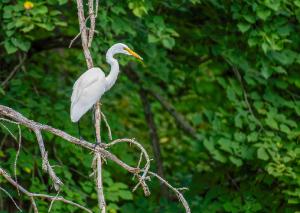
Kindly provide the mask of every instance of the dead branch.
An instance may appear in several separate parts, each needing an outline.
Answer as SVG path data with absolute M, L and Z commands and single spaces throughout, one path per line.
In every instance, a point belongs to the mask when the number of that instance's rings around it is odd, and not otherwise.
M 255 115 L 253 111 L 250 103 L 249 102 L 248 98 L 248 94 L 245 87 L 243 83 L 243 80 L 241 75 L 239 71 L 235 65 L 229 60 L 225 58 L 225 61 L 232 67 L 232 71 L 233 71 L 238 81 L 239 82 L 243 92 L 244 100 L 249 112 L 253 118 L 254 120 L 259 126 L 261 130 L 264 130 L 264 128 L 262 124 L 258 118 Z
M 90 23 L 90 27 L 88 37 L 88 48 L 90 48 L 92 43 L 93 38 L 95 29 L 95 21 L 94 4 L 94 0 L 89 0 L 88 3 L 89 9 Z
M 19 211 L 22 212 L 22 211 L 15 201 L 12 197 L 9 192 L 7 192 L 4 188 L 0 187 L 0 190 L 4 192 L 11 200 Z
M 174 191 L 177 196 L 179 200 L 183 205 L 185 209 L 186 213 L 191 213 L 190 207 L 189 206 L 187 202 L 182 194 L 179 190 L 187 190 L 187 188 L 181 188 L 177 189 L 175 188 L 169 183 L 161 177 L 155 173 L 149 171 L 148 173 L 153 176 L 157 178 L 164 184 L 173 191 Z
M 196 131 L 189 122 L 185 119 L 183 115 L 178 112 L 173 105 L 169 102 L 165 98 L 149 88 L 142 88 L 146 91 L 156 99 L 162 106 L 175 120 L 178 126 L 185 132 L 194 138 L 194 139 L 201 140 L 201 137 L 198 136 Z M 124 72 L 130 80 L 134 83 L 139 85 L 143 85 L 143 79 L 140 78 L 135 71 L 133 71 L 130 67 L 126 69 L 124 69 Z
M 154 119 L 154 116 L 151 109 L 151 104 L 149 100 L 148 93 L 147 91 L 142 88 L 140 88 L 139 92 L 142 103 L 144 109 L 145 119 L 147 123 L 149 130 L 150 137 L 154 155 L 154 157 L 157 167 L 157 171 L 158 175 L 164 178 L 163 165 L 163 161 L 161 155 L 161 151 L 160 146 L 159 139 L 156 126 Z M 161 191 L 162 195 L 167 196 L 167 192 L 166 188 L 163 184 L 161 187 Z
M 27 57 L 27 54 L 23 54 L 25 55 L 19 57 L 19 62 L 13 69 L 7 77 L 1 84 L 1 85 L 4 89 L 6 87 L 8 83 L 15 74 L 23 65 Z
M 150 195 L 150 192 L 146 182 L 149 178 L 147 174 L 154 176 L 162 181 L 162 179 L 169 188 L 170 188 L 179 196 L 180 200 L 185 207 L 187 213 L 191 212 L 186 209 L 186 202 L 182 195 L 177 193 L 178 189 L 174 188 L 175 187 L 171 188 L 164 179 L 154 173 L 149 171 L 150 165 L 150 159 L 146 151 L 143 146 L 133 139 L 117 139 L 107 144 L 104 144 L 95 148 L 94 144 L 87 141 L 78 139 L 61 130 L 53 128 L 53 127 L 36 122 L 28 119 L 18 112 L 6 106 L 0 105 L 0 115 L 7 118 L 0 118 L 0 120 L 8 120 L 13 123 L 22 125 L 30 129 L 35 132 L 39 132 L 38 135 L 41 134 L 41 131 L 45 131 L 57 136 L 63 139 L 67 142 L 80 146 L 88 150 L 90 150 L 96 155 L 98 152 L 101 156 L 111 160 L 129 172 L 138 177 L 138 183 L 134 190 L 140 185 L 142 186 L 145 195 Z M 138 167 L 133 167 L 120 160 L 120 159 L 106 149 L 119 143 L 127 143 L 131 144 L 135 146 L 140 150 L 144 157 L 146 162 L 146 163 L 142 170 Z M 33 195 L 40 195 L 35 197 L 44 197 L 51 201 L 56 197 L 54 196 L 45 197 L 46 195 L 35 194 Z M 35 208 L 34 197 L 31 198 L 32 202 L 33 208 Z M 20 185 L 20 191 L 26 194 L 23 189 Z M 11 179 L 13 181 L 13 185 L 17 188 L 15 181 Z M 57 199 L 63 201 L 59 196 Z M 0 174 L 6 174 L 5 172 Z
M 104 122 L 106 126 L 107 127 L 109 140 L 112 140 L 112 136 L 111 129 L 106 118 L 106 117 L 102 111 L 101 114 L 101 115 Z
M 57 201 L 61 201 L 67 204 L 69 204 L 77 207 L 81 209 L 90 213 L 92 213 L 92 211 L 86 208 L 81 205 L 74 202 L 66 199 L 62 197 L 53 196 L 44 194 L 33 193 L 28 191 L 20 185 L 15 181 L 13 179 L 4 169 L 0 168 L 0 175 L 4 177 L 8 182 L 16 188 L 19 188 L 20 191 L 29 197 L 32 203 L 34 210 L 34 212 L 38 212 L 36 204 L 34 198 L 44 198 L 51 201 L 55 199 Z
M 81 33 L 82 45 L 84 53 L 85 58 L 87 63 L 87 65 L 89 69 L 93 67 L 93 62 L 88 46 L 88 41 L 86 24 L 85 24 L 86 22 L 84 14 L 84 10 L 82 0 L 77 0 L 78 17 L 79 23 L 79 28 Z
M 48 157 L 48 155 L 45 149 L 45 147 L 42 135 L 40 129 L 36 128 L 37 129 L 33 129 L 34 132 L 36 136 L 39 146 L 42 158 L 42 167 L 44 171 L 48 173 L 53 183 L 54 187 L 56 191 L 59 191 L 61 186 L 63 185 L 62 181 L 57 177 L 49 162 Z

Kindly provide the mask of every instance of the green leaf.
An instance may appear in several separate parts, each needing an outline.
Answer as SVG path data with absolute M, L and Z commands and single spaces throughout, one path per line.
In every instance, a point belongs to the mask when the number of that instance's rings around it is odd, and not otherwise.
M 258 148 L 257 153 L 258 158 L 262 160 L 266 160 L 265 161 L 269 159 L 269 156 L 266 151 L 263 147 L 259 147 L 261 148 Z
M 255 16 L 251 14 L 245 13 L 247 14 L 243 14 L 243 18 L 248 22 L 252 24 L 254 24 L 256 20 Z
M 36 23 L 37 27 L 38 25 L 39 27 L 47 30 L 50 31 L 54 30 L 55 26 L 51 24 L 41 23 Z
M 247 136 L 247 140 L 250 142 L 256 142 L 258 139 L 258 133 L 257 132 L 253 132 L 251 133 Z
M 46 6 L 42 5 L 41 6 L 35 7 L 31 10 L 31 12 L 33 15 L 46 14 L 48 12 L 48 8 Z
M 270 116 L 266 118 L 265 121 L 268 126 L 274 129 L 278 129 L 278 125 L 276 121 L 273 119 L 275 118 L 273 118 Z
M 271 15 L 271 11 L 267 8 L 263 7 L 258 7 L 256 11 L 257 16 L 261 19 L 264 20 L 265 20 Z
M 18 50 L 16 46 L 14 46 L 11 42 L 7 41 L 5 41 L 4 44 L 5 49 L 8 54 L 10 54 L 14 53 Z
M 30 46 L 31 45 L 29 41 L 26 41 L 15 38 L 14 39 L 13 37 L 12 42 L 14 45 L 15 46 L 22 50 L 22 51 L 26 51 L 25 52 L 29 50 Z
M 175 39 L 170 37 L 168 38 L 164 38 L 162 41 L 163 46 L 167 48 L 168 49 L 172 49 L 174 47 L 175 43 Z
M 249 30 L 251 26 L 250 24 L 246 23 L 238 23 L 238 29 L 243 33 Z
M 291 132 L 290 128 L 286 125 L 284 124 L 280 124 L 280 130 L 285 133 L 288 134 L 292 133 Z
M 29 32 L 34 29 L 34 24 L 29 24 L 31 25 L 28 25 L 25 27 L 20 30 L 23 31 L 25 33 Z
M 67 3 L 69 1 L 67 0 L 58 0 L 59 4 L 62 5 Z
M 215 150 L 211 153 L 214 159 L 223 163 L 225 163 L 227 160 L 227 158 L 220 152 L 221 151 Z
M 220 149 L 221 149 L 227 152 L 232 153 L 231 141 L 227 139 L 223 138 L 222 137 L 219 141 L 218 139 L 218 144 L 220 145 Z
M 242 166 L 243 165 L 243 161 L 241 159 L 231 156 L 230 155 L 229 160 L 238 167 Z
M 263 65 L 261 68 L 261 73 L 264 78 L 267 79 L 273 74 L 274 69 L 271 69 L 271 67 L 266 65 Z
M 127 190 L 120 190 L 119 193 L 118 193 L 121 198 L 125 200 L 132 200 L 133 198 L 133 196 L 131 192 Z
M 148 37 L 148 42 L 150 43 L 154 43 L 159 41 L 158 37 L 157 39 L 155 35 L 151 34 L 149 34 Z

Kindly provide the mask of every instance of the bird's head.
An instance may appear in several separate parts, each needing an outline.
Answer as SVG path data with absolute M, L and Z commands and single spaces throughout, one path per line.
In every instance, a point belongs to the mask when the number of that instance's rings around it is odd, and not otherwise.
M 116 43 L 118 44 L 115 44 L 109 49 L 107 53 L 110 53 L 112 55 L 119 54 L 123 54 L 130 55 L 140 60 L 142 60 L 144 59 L 132 50 L 126 45 L 121 43 Z

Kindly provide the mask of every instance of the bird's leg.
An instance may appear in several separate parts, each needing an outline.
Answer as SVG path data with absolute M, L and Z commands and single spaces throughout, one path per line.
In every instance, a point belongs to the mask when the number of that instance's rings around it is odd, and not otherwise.
M 80 122 L 78 120 L 77 125 L 78 129 L 79 139 L 82 140 L 83 139 L 81 135 L 80 126 Z

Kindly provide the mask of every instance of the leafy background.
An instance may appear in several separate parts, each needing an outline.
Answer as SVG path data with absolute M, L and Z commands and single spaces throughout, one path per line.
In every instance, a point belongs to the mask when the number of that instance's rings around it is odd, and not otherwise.
M 149 96 L 160 142 L 165 176 L 174 186 L 185 186 L 190 188 L 185 194 L 193 212 L 299 212 L 300 198 L 300 149 L 299 145 L 300 85 L 299 66 L 300 0 L 241 0 L 237 1 L 211 0 L 170 0 L 162 1 L 130 0 L 125 1 L 107 0 L 101 1 L 96 26 L 97 32 L 93 43 L 92 52 L 95 64 L 107 72 L 109 68 L 105 61 L 105 53 L 109 46 L 117 42 L 125 42 L 144 57 L 145 67 L 123 56 L 119 57 L 122 69 L 131 69 L 143 80 L 138 83 L 129 79 L 127 75 L 121 73 L 116 85 L 102 99 L 103 109 L 111 125 L 114 137 L 135 137 L 153 154 L 139 91 L 141 87 L 149 89 L 166 98 L 189 122 L 197 132 L 197 139 L 183 131 L 155 98 Z M 74 135 L 78 135 L 76 126 L 69 119 L 69 99 L 74 81 L 86 68 L 79 41 L 68 49 L 69 41 L 78 34 L 76 2 L 69 0 L 49 0 L 33 1 L 33 8 L 26 10 L 23 5 L 24 1 L 2 0 L 0 4 L 1 27 L 0 36 L 0 78 L 2 83 L 25 55 L 25 62 L 11 80 L 0 88 L 0 103 L 16 109 L 31 119 L 57 127 Z M 51 161 L 59 177 L 63 178 L 64 186 L 61 195 L 97 210 L 97 198 L 90 172 L 91 158 L 86 151 L 65 143 L 52 135 L 44 134 Z M 104 168 L 104 186 L 109 212 L 184 212 L 173 195 L 163 196 L 160 191 L 160 185 L 153 180 L 151 184 L 152 196 L 146 199 L 141 192 L 131 193 L 133 185 L 130 175 L 109 161 Z M 31 191 L 55 194 L 47 175 L 42 172 L 39 151 L 32 132 L 22 128 L 23 144 L 17 168 L 18 181 Z M 18 144 L 2 125 L 8 126 L 17 137 L 18 130 L 15 126 L 1 122 L 0 165 L 12 173 Z M 129 148 L 120 146 L 113 150 L 116 155 L 132 165 L 139 156 Z M 32 212 L 28 198 L 19 195 L 0 177 L 0 184 L 11 193 L 25 211 Z M 90 141 L 94 140 L 90 113 L 82 121 L 83 136 Z M 16 212 L 9 198 L 0 192 L 0 212 Z M 56 202 L 51 212 L 80 212 L 73 207 Z M 49 203 L 40 199 L 37 204 L 42 213 L 47 211 Z M 155 170 L 155 161 L 151 167 Z

